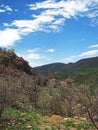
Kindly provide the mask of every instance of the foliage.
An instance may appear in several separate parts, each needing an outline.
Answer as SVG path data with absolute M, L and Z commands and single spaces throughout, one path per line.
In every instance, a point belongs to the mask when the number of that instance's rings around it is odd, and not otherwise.
M 1 122 L 0 126 L 2 126 L 2 130 L 8 129 L 9 130 L 14 130 L 12 129 L 17 130 L 17 129 L 26 130 L 30 130 L 28 129 L 35 130 L 61 130 L 75 128 L 78 130 L 82 130 L 82 129 L 86 130 L 90 130 L 92 127 L 92 130 L 93 130 L 93 128 L 91 124 L 86 120 L 87 121 L 83 120 L 81 122 L 81 119 L 76 120 L 73 118 L 69 118 L 68 120 L 64 120 L 64 119 L 65 118 L 61 117 L 63 121 L 64 122 L 59 122 L 59 124 L 53 123 L 54 122 L 49 122 L 45 121 L 47 116 L 47 118 L 51 118 L 47 115 L 41 116 L 42 115 L 40 111 L 34 110 L 30 112 L 26 112 L 24 113 L 16 109 L 8 108 L 4 111 L 3 115 L 3 119 L 4 118 L 9 121 L 6 122 L 6 121 Z M 77 125 L 77 120 L 80 123 L 78 124 Z M 58 114 L 57 117 L 59 117 Z
M 19 117 L 21 113 L 20 110 L 17 110 L 12 108 L 8 108 L 6 109 L 5 109 L 3 114 L 6 116 L 9 116 L 13 118 Z
M 67 120 L 65 123 L 66 128 L 67 127 L 72 126 L 70 127 L 75 127 L 76 125 L 75 126 L 75 122 L 72 118 L 71 120 Z
M 11 74 L 12 75 L 13 74 L 14 75 L 18 72 L 16 71 L 21 71 L 32 75 L 35 74 L 34 70 L 30 67 L 27 61 L 26 61 L 21 57 L 19 57 L 15 54 L 14 49 L 13 50 L 12 48 L 8 50 L 4 49 L 0 49 L 0 72 L 3 73 Z
M 93 126 L 92 125 L 91 123 L 86 121 L 82 121 L 78 127 L 78 129 L 81 129 L 88 130 L 86 129 L 90 130 L 88 129 Z
M 0 53 L 1 54 L 0 61 L 0 114 L 2 129 L 4 129 L 8 128 L 9 130 L 14 129 L 16 130 L 21 128 L 21 130 L 27 130 L 30 128 L 36 130 L 42 128 L 42 130 L 51 128 L 51 130 L 57 130 L 62 129 L 62 126 L 66 128 L 67 129 L 72 128 L 70 127 L 76 128 L 79 130 L 83 128 L 84 129 L 88 129 L 92 126 L 87 122 L 81 122 L 77 125 L 75 122 L 77 121 L 72 117 L 76 116 L 80 117 L 84 116 L 88 119 L 87 113 L 88 114 L 89 114 L 91 119 L 95 116 L 98 111 L 96 108 L 98 108 L 98 90 L 97 86 L 98 82 L 98 67 L 74 70 L 65 72 L 63 68 L 63 72 L 58 70 L 57 71 L 53 71 L 53 69 L 50 73 L 50 76 L 43 76 L 32 73 L 33 71 L 31 67 L 28 64 L 22 57 L 18 57 L 14 52 L 13 50 L 2 50 L 1 48 Z M 67 117 L 71 119 L 70 120 L 64 121 L 63 117 Z M 56 77 L 57 75 L 57 79 L 53 79 L 53 77 Z M 46 117 L 44 113 L 48 113 Z M 58 117 L 61 117 L 60 120 L 58 120 Z M 42 111 L 41 114 L 38 110 Z M 56 80 L 58 79 L 64 79 L 62 80 Z M 49 118 L 48 114 L 51 115 Z M 59 115 L 57 116 L 53 116 L 54 115 Z M 49 125 L 48 127 L 46 126 Z

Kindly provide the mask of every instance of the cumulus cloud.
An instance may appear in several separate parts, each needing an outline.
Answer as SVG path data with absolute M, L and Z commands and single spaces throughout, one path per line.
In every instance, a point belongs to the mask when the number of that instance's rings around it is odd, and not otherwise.
M 98 8 L 95 9 L 98 3 L 98 0 L 70 0 L 64 1 L 62 0 L 57 2 L 54 0 L 46 0 L 48 1 L 39 2 L 35 4 L 32 4 L 28 5 L 30 10 L 32 11 L 32 19 L 30 20 L 16 20 L 11 24 L 17 27 L 22 29 L 22 33 L 26 33 L 38 31 L 44 31 L 49 32 L 53 30 L 58 31 L 59 31 L 64 24 L 65 20 L 67 19 L 71 19 L 73 17 L 75 18 L 79 16 L 84 17 L 92 18 L 93 19 L 97 18 L 98 14 L 98 13 L 96 13 L 98 10 Z M 41 13 L 33 14 L 33 13 L 34 10 L 37 10 Z M 94 17 L 90 17 L 91 14 Z M 92 14 L 97 14 L 95 15 Z
M 18 56 L 22 56 L 23 57 L 28 61 L 33 61 L 31 60 L 35 61 L 33 60 L 39 60 L 47 58 L 43 55 L 39 53 L 39 48 L 35 48 L 33 49 L 29 49 L 21 52 L 20 50 L 21 53 L 18 53 Z
M 91 19 L 93 23 L 95 20 L 97 24 L 98 20 L 98 0 L 65 0 L 67 1 L 62 0 L 58 1 L 54 0 L 45 0 L 47 1 L 38 2 L 34 4 L 29 4 L 28 7 L 31 13 L 32 13 L 31 17 L 32 15 L 31 19 L 25 19 L 15 20 L 10 23 L 5 23 L 3 24 L 6 29 L 0 31 L 3 36 L 1 39 L 2 39 L 2 43 L 0 42 L 2 46 L 5 45 L 3 46 L 13 45 L 16 41 L 21 39 L 24 35 L 27 35 L 32 32 L 42 31 L 44 32 L 59 31 L 61 30 L 63 26 L 66 21 L 66 19 L 77 18 L 79 17 L 77 16 L 83 17 L 87 17 Z M 11 12 L 13 11 L 11 7 L 7 5 L 1 5 L 0 8 L 0 12 Z M 8 38 L 8 36 L 5 34 L 9 31 L 7 30 L 12 30 L 15 32 L 11 35 L 13 35 L 13 38 Z M 8 43 L 7 40 L 4 39 L 7 39 L 8 39 L 8 40 Z M 13 39 L 11 40 L 10 41 L 9 39 Z M 36 14 L 35 12 L 36 10 Z M 7 38 L 5 37 L 7 36 Z
M 11 12 L 13 11 L 11 7 L 8 5 L 6 7 L 5 5 L 5 10 Z
M 0 7 L 0 13 L 8 12 L 12 12 L 13 11 L 11 7 L 8 5 L 6 5 L 6 6 L 2 4 Z
M 27 34 L 31 32 L 42 31 L 44 31 L 49 32 L 55 30 L 53 31 L 58 31 L 63 28 L 61 27 L 63 26 L 66 19 L 71 19 L 73 17 L 75 18 L 79 16 L 89 17 L 90 18 L 91 13 L 94 12 L 97 10 L 93 11 L 94 8 L 97 4 L 98 0 L 80 0 L 70 0 L 64 1 L 62 0 L 57 2 L 54 0 L 46 0 L 48 1 L 41 2 L 35 3 L 37 4 L 32 4 L 28 5 L 30 10 L 32 11 L 32 19 L 30 20 L 15 20 L 9 25 L 15 27 L 20 28 L 22 34 Z M 41 13 L 34 14 L 34 10 L 37 10 Z M 97 13 L 96 14 L 97 16 Z
M 49 62 L 53 59 L 46 56 L 45 55 L 40 53 L 38 48 L 34 48 L 34 49 L 27 50 L 23 51 L 23 50 L 17 53 L 18 52 L 16 52 L 19 57 L 23 57 L 24 59 L 28 61 L 31 66 L 34 67 L 42 65 L 46 63 L 46 61 Z
M 21 39 L 21 37 L 18 31 L 19 30 L 13 29 L 8 28 L 4 30 L 1 30 L 0 33 L 0 46 L 5 47 L 12 46 L 13 45 L 15 41 L 17 41 Z
M 87 11 L 89 9 L 86 6 L 86 4 L 84 2 L 72 0 L 73 1 L 64 1 L 62 0 L 58 2 L 50 0 L 46 0 L 48 1 L 40 2 L 35 4 L 31 4 L 29 5 L 29 9 L 33 11 L 34 10 L 42 10 L 40 14 L 35 15 L 34 13 L 32 16 L 32 17 L 36 19 L 37 23 L 42 26 L 42 24 L 45 31 L 49 30 L 48 31 L 52 29 L 52 30 L 59 31 L 61 27 L 62 26 L 63 26 L 66 19 L 70 19 L 72 17 L 76 17 L 79 13 Z M 46 26 L 43 25 L 48 25 Z
M 43 56 L 42 56 L 39 54 L 38 53 L 30 55 L 31 54 L 24 54 L 20 53 L 22 54 L 18 53 L 16 54 L 20 57 L 22 57 L 29 62 L 29 65 L 33 67 L 40 66 L 46 63 L 44 62 L 46 61 L 42 61 L 44 60 Z

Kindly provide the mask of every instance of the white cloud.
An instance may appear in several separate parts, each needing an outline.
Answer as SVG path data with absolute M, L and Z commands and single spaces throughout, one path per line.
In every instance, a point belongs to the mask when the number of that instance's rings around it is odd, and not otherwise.
M 28 60 L 32 60 L 35 59 L 36 60 L 41 59 L 46 57 L 40 55 L 36 53 L 32 53 L 28 54 L 25 58 Z
M 30 49 L 26 52 L 30 53 L 34 53 L 38 51 L 40 49 L 38 48 L 33 48 L 35 49 Z
M 41 19 L 41 24 L 40 26 L 40 22 L 37 23 L 39 23 L 39 27 L 42 27 L 42 25 L 46 24 L 46 26 L 43 26 L 44 29 L 42 30 L 47 31 L 48 28 L 48 31 L 52 29 L 53 30 L 58 31 L 62 28 L 60 27 L 63 26 L 66 19 L 69 19 L 73 17 L 75 18 L 79 16 L 85 17 L 92 18 L 92 20 L 96 19 L 96 18 L 98 15 L 98 8 L 94 8 L 98 6 L 98 0 L 69 0 L 65 1 L 63 0 L 56 2 L 58 1 L 52 0 L 46 0 L 48 1 L 39 2 L 35 4 L 32 4 L 28 5 L 30 10 L 40 10 L 40 14 L 35 15 L 35 14 L 32 15 L 34 19 L 35 18 L 38 21 L 40 21 L 39 19 Z M 52 19 L 48 19 L 47 16 L 51 18 Z M 44 22 L 43 17 L 46 21 L 47 18 L 47 23 L 45 20 Z M 89 16 L 91 15 L 94 15 L 94 17 Z
M 37 62 L 29 62 L 30 66 L 35 67 L 41 66 L 45 64 L 44 63 L 40 61 L 35 61 Z
M 57 2 L 50 0 L 46 1 L 39 3 L 41 2 L 34 4 L 30 4 L 29 6 L 31 11 L 32 10 L 36 10 L 43 9 L 44 11 L 43 10 L 40 16 L 42 15 L 45 16 L 50 16 L 54 18 L 55 18 L 54 24 L 55 23 L 56 23 L 60 25 L 60 24 L 64 22 L 65 19 L 73 17 L 76 17 L 78 14 L 79 13 L 88 11 L 88 8 L 86 7 L 86 3 L 81 1 L 73 0 L 66 1 L 60 0 L 62 1 Z M 60 19 L 55 17 L 60 17 L 58 16 L 62 17 Z M 58 21 L 60 22 L 57 22 Z
M 62 24 L 63 25 L 65 20 L 63 19 L 65 18 L 61 18 L 53 22 L 54 25 L 58 25 Z
M 68 0 L 66 1 L 62 0 L 58 1 L 54 0 L 48 0 L 41 2 L 37 2 L 36 4 L 32 4 L 28 5 L 30 10 L 32 11 L 32 15 L 31 20 L 15 20 L 10 23 L 11 24 L 5 23 L 3 24 L 6 29 L 0 31 L 3 36 L 3 37 L 0 36 L 2 40 L 2 42 L 0 42 L 3 47 L 3 45 L 5 46 L 12 45 L 16 42 L 15 41 L 19 40 L 25 35 L 27 35 L 32 32 L 41 31 L 48 32 L 55 31 L 59 31 L 61 30 L 63 25 L 67 18 L 68 19 L 75 18 L 79 16 L 83 17 L 87 17 L 91 19 L 93 20 L 91 21 L 96 21 L 97 24 L 98 20 L 98 9 L 97 4 L 98 6 L 98 0 Z M 0 12 L 11 12 L 13 11 L 11 7 L 8 5 L 1 5 L 0 8 Z M 9 31 L 13 30 L 14 32 L 14 33 L 10 35 L 12 35 L 14 36 L 10 38 L 5 34 Z M 35 14 L 34 15 L 34 11 L 35 9 L 37 13 Z M 8 41 L 6 40 L 7 38 L 8 40 Z
M 13 11 L 11 7 L 7 5 L 6 7 L 5 5 L 5 10 L 11 12 Z
M 51 22 L 55 19 L 53 17 L 44 15 L 39 15 L 41 16 L 35 16 L 37 17 L 33 20 L 16 20 L 10 25 L 8 26 L 14 26 L 18 28 L 19 30 L 20 28 L 20 33 L 24 35 L 29 33 L 32 32 L 41 31 L 45 31 L 45 28 L 47 28 L 46 24 L 52 23 Z
M 98 48 L 98 44 L 93 45 L 89 46 L 89 48 Z
M 49 8 L 47 9 L 61 9 L 61 8 L 65 10 L 67 12 L 71 12 L 71 9 L 73 11 L 74 10 L 80 10 L 80 12 L 82 8 L 83 9 L 88 10 L 85 8 L 85 4 L 87 4 L 83 1 L 82 3 L 82 0 L 69 0 L 65 1 L 61 0 L 62 1 L 57 2 L 54 0 L 46 0 L 48 1 L 41 2 L 34 4 L 30 4 L 29 6 L 31 11 L 32 10 L 45 9 Z M 75 7 L 77 6 L 77 9 Z M 80 5 L 78 6 L 76 5 Z
M 91 2 L 87 0 L 86 2 L 83 0 L 72 0 L 64 1 L 62 0 L 57 2 L 54 0 L 46 0 L 48 1 L 40 2 L 39 2 L 35 4 L 31 4 L 29 5 L 29 9 L 32 10 L 32 13 L 33 13 L 33 10 L 40 10 L 40 13 L 36 15 L 35 14 L 32 14 L 32 15 L 32 19 L 30 20 L 16 20 L 11 23 L 10 26 L 17 27 L 19 30 L 20 28 L 20 33 L 24 35 L 30 33 L 30 32 L 43 31 L 49 32 L 52 31 L 58 31 L 63 28 L 61 27 L 63 26 L 66 19 L 70 19 L 71 17 L 75 17 L 74 18 L 78 16 L 82 13 L 84 13 L 88 11 L 89 11 L 88 5 L 89 7 L 91 4 Z M 90 0 L 92 1 L 94 0 Z
M 0 9 L 0 13 L 2 13 L 6 11 L 4 9 Z
M 88 17 L 90 18 L 94 18 L 98 16 L 98 10 L 95 11 L 90 13 L 88 13 Z
M 52 49 L 47 50 L 47 52 L 51 52 L 51 53 L 55 52 L 55 50 L 51 48 Z
M 26 35 L 27 34 L 32 32 L 41 31 L 45 31 L 45 24 L 49 24 L 48 23 L 53 21 L 54 19 L 50 16 L 45 16 L 41 15 L 43 16 L 37 16 L 36 19 L 32 20 L 17 20 L 13 21 L 13 23 L 8 26 L 13 26 L 18 28 L 20 30 L 20 34 Z
M 43 56 L 39 55 L 41 54 L 35 53 L 32 54 L 32 56 L 30 52 L 29 54 L 27 50 L 27 54 L 25 50 L 25 54 L 23 53 L 22 53 L 18 52 L 20 53 L 16 52 L 16 54 L 20 57 L 22 57 L 29 62 L 29 65 L 33 67 L 40 66 L 44 64 L 43 59 L 44 59 Z
M 24 50 L 19 50 L 21 51 L 17 50 L 20 51 L 15 53 L 20 57 L 24 57 L 23 58 L 28 61 L 31 66 L 34 67 L 46 64 L 47 62 L 47 64 L 50 63 L 51 63 L 52 59 L 52 58 L 45 55 L 40 52 L 39 53 L 39 48 L 32 48 L 34 49 Z
M 83 52 L 80 54 L 73 56 L 69 56 L 59 61 L 62 62 L 66 63 L 75 62 L 81 58 L 85 58 L 93 56 L 97 56 L 98 54 L 98 50 L 96 49 L 97 50 L 92 50 L 84 52 Z
M 79 57 L 86 57 L 93 56 L 97 54 L 98 54 L 98 50 L 96 49 L 97 50 L 92 50 L 84 52 L 79 55 Z
M 3 26 L 8 27 L 9 27 L 9 24 L 7 23 L 3 23 Z
M 48 1 L 41 2 L 34 4 L 30 4 L 29 6 L 31 11 L 32 10 L 45 9 L 45 11 L 44 11 L 47 15 L 51 15 L 55 16 L 60 15 L 66 18 L 70 18 L 72 16 L 74 17 L 75 16 L 79 13 L 88 11 L 88 9 L 87 5 L 90 5 L 91 3 L 91 2 L 87 0 L 87 2 L 86 2 L 83 0 L 69 0 L 65 1 L 61 0 L 62 1 L 57 2 L 54 0 L 46 0 Z
M 8 12 L 12 12 L 13 11 L 11 7 L 8 5 L 6 5 L 6 6 L 2 4 L 0 7 L 0 13 Z
M 0 46 L 4 47 L 13 46 L 14 42 L 20 40 L 21 38 L 19 33 L 18 30 L 14 29 L 7 28 L 9 29 L 1 30 L 0 33 Z
M 21 34 L 28 34 L 30 32 L 34 32 L 32 31 L 37 29 L 37 27 L 32 20 L 16 20 L 14 21 L 13 22 L 11 25 L 8 26 L 13 26 L 17 27 L 20 31 Z
M 65 58 L 60 62 L 70 63 L 68 62 L 73 62 L 77 56 L 70 56 Z
M 20 50 L 20 52 L 16 54 L 18 54 L 18 56 L 21 56 L 25 59 L 30 62 L 32 61 L 39 60 L 47 58 L 46 57 L 38 52 L 39 48 L 35 48 L 33 49 L 26 50 L 24 51 L 25 50 Z

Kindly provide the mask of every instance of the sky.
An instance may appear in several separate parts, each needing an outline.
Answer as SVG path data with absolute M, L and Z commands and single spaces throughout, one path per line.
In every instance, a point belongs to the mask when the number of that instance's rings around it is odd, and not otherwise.
M 22 57 L 33 67 L 39 66 L 52 63 L 59 62 L 66 63 L 75 62 L 81 59 L 98 56 L 98 0 L 18 0 L 0 0 L 0 47 L 8 49 L 13 48 L 18 56 Z

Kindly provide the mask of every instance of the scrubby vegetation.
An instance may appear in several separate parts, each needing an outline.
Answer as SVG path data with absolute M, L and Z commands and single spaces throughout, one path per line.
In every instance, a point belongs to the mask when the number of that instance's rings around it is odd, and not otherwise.
M 63 64 L 65 63 L 57 63 L 46 65 L 41 66 L 34 68 L 39 74 L 44 75 L 42 74 L 51 76 L 56 79 L 63 80 L 69 77 L 73 78 L 74 82 L 76 82 L 76 84 L 80 84 L 89 82 L 92 83 L 90 82 L 91 80 L 93 84 L 97 86 L 97 83 L 96 83 L 98 80 L 97 81 L 98 73 L 98 57 L 94 57 L 94 58 L 83 59 L 75 63 Z
M 12 75 L 16 74 L 17 70 L 19 71 L 19 70 L 23 72 L 25 72 L 29 74 L 34 74 L 34 72 L 30 66 L 29 66 L 27 61 L 26 61 L 21 57 L 19 57 L 15 54 L 13 49 L 5 50 L 7 49 L 0 49 L 0 73 L 14 74 Z
M 1 49 L 0 52 L 1 56 L 0 57 L 0 68 L 1 66 L 0 73 L 0 129 L 5 130 L 60 130 L 94 130 L 94 128 L 98 129 L 98 109 L 97 111 L 98 105 L 98 89 L 96 84 L 95 86 L 94 82 L 94 80 L 97 85 L 97 76 L 96 77 L 96 81 L 93 77 L 91 81 L 91 82 L 86 81 L 86 79 L 90 79 L 84 76 L 82 76 L 86 78 L 84 83 L 84 78 L 80 77 L 80 83 L 76 78 L 74 79 L 71 74 L 64 79 L 62 80 L 55 79 L 51 76 L 44 76 L 36 74 L 35 72 L 23 58 L 19 57 L 15 54 L 13 50 L 5 50 Z M 81 74 L 85 75 L 86 71 L 82 71 L 76 72 L 74 72 L 74 76 L 78 77 L 80 73 L 81 72 Z M 90 71 L 88 67 L 88 75 L 93 72 L 94 72 L 96 76 L 97 74 L 96 69 Z
M 46 115 L 40 112 L 35 110 L 28 112 L 22 112 L 19 110 L 14 109 L 10 108 L 6 108 L 2 116 L 3 120 L 2 124 L 0 126 L 2 130 L 8 129 L 9 130 L 19 130 L 17 129 L 22 130 L 66 130 L 64 129 L 69 130 L 83 130 L 81 129 L 88 130 L 92 130 L 93 128 L 92 124 L 84 118 L 66 118 L 62 117 L 59 115 L 50 115 L 46 116 Z

